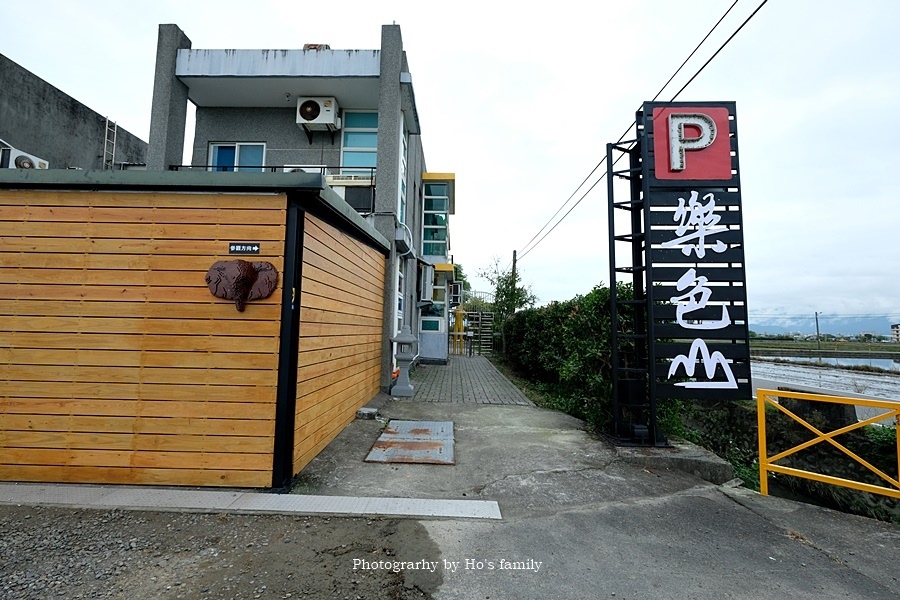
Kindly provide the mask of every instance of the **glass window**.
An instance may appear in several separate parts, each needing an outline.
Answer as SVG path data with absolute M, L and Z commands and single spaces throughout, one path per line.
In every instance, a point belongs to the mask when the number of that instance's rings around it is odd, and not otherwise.
M 348 167 L 376 167 L 377 157 L 375 152 L 345 152 L 344 157 L 343 166 Z
M 261 172 L 264 164 L 264 147 L 260 144 L 248 145 L 239 145 L 238 163 L 240 171 L 256 171 Z
M 260 143 L 219 143 L 211 145 L 211 170 L 218 171 L 228 171 L 261 172 L 264 165 L 265 145 Z
M 377 132 L 361 132 L 345 131 L 344 136 L 344 148 L 377 148 Z
M 405 126 L 401 127 L 399 176 L 399 194 L 397 210 L 398 210 L 398 218 L 401 223 L 405 224 L 406 220 L 407 176 L 408 147 L 407 136 L 407 132 Z
M 234 145 L 214 145 L 212 149 L 212 160 L 211 164 L 214 166 L 216 171 L 233 171 L 235 164 L 236 149 Z
M 344 114 L 343 126 L 346 128 L 360 128 L 377 129 L 378 125 L 378 112 L 353 112 L 345 111 Z
M 444 303 L 433 303 L 433 304 L 422 309 L 422 317 L 444 317 Z
M 423 254 L 429 256 L 447 257 L 449 235 L 448 230 L 449 186 L 445 183 L 424 183 L 423 213 Z
M 446 242 L 427 242 L 423 244 L 424 245 L 423 254 L 433 256 L 446 256 Z
M 341 172 L 346 174 L 370 175 L 377 164 L 378 112 L 352 112 L 344 111 L 343 120 Z
M 446 228 L 438 228 L 426 227 L 424 230 L 424 241 L 442 241 L 446 240 L 447 232 Z
M 422 319 L 421 326 L 421 330 L 423 331 L 440 332 L 441 328 L 441 321 L 437 319 Z
M 449 202 L 448 198 L 430 198 L 426 197 L 424 203 L 426 211 L 447 211 Z
M 424 226 L 439 226 L 446 227 L 447 223 L 447 215 L 445 214 L 425 213 L 424 218 Z

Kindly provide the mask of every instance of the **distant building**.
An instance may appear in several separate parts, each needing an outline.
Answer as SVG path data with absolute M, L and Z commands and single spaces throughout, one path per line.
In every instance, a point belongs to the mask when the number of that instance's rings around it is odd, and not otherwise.
M 891 341 L 894 343 L 900 343 L 900 324 L 892 324 L 891 327 Z
M 0 54 L 0 168 L 100 169 L 123 169 L 145 164 L 148 145 L 134 135 L 117 126 L 115 122 L 96 112 L 6 57 Z

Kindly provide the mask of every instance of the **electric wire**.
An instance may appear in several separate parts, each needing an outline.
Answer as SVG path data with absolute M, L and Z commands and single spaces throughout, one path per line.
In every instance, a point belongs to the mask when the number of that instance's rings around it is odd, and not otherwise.
M 735 0 L 702 39 L 688 56 L 657 92 L 651 100 L 656 101 L 661 94 L 681 71 L 737 4 L 739 0 Z M 529 252 L 529 246 L 550 224 L 556 216 L 560 213 L 576 194 L 603 164 L 606 160 L 606 156 L 604 156 L 564 202 L 537 233 L 522 247 L 523 256 Z M 634 120 L 620 136 L 616 142 L 616 144 L 621 142 L 636 123 Z M 591 186 L 591 190 L 595 187 L 597 183 Z M 602 180 L 603 176 L 602 174 L 598 181 Z
M 585 198 L 606 176 L 606 172 L 601 173 L 599 177 L 558 221 L 528 249 L 528 245 L 546 228 L 584 184 L 606 160 L 605 155 L 582 183 L 577 187 L 573 193 L 561 206 L 554 215 L 529 242 L 518 257 L 520 261 L 543 241 Z M 676 94 L 672 97 L 671 101 L 675 100 L 696 78 L 758 12 L 769 0 L 763 0 L 760 4 L 726 40 Z M 690 55 L 660 90 L 653 99 L 655 101 L 672 80 L 708 38 L 735 6 L 738 0 L 734 2 L 701 41 Z M 635 124 L 633 121 L 615 143 L 620 143 Z M 615 165 L 625 154 L 621 154 L 613 164 Z

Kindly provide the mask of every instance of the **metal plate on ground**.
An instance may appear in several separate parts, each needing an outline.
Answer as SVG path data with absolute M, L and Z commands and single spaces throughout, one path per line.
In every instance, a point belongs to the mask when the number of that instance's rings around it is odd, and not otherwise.
M 436 464 L 455 465 L 453 422 L 391 420 L 378 439 L 365 459 L 366 462 Z

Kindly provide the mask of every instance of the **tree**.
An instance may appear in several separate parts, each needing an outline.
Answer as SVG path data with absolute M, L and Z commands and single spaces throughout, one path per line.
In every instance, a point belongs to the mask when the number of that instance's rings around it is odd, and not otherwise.
M 463 270 L 463 265 L 456 263 L 453 264 L 454 270 L 454 281 L 460 281 L 463 285 L 463 289 L 467 291 L 471 290 L 471 285 L 466 276 Z
M 530 286 L 521 286 L 521 271 L 516 271 L 514 275 L 511 270 L 501 268 L 499 258 L 495 257 L 491 266 L 478 272 L 479 276 L 486 278 L 494 288 L 494 299 L 495 327 L 499 327 L 501 332 L 503 349 L 505 353 L 505 339 L 504 324 L 510 316 L 520 309 L 533 307 L 538 299 L 531 290 Z

